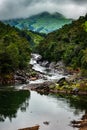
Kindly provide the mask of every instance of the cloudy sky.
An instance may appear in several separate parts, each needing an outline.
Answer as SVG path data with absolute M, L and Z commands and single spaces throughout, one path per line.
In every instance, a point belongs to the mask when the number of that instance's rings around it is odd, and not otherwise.
M 28 17 L 32 15 L 37 14 L 44 11 L 47 11 L 51 13 L 56 12 L 62 13 L 64 15 L 69 18 L 75 18 L 75 19 L 82 15 L 85 15 L 87 12 L 87 0 L 0 0 L 0 19 L 8 19 L 13 18 Z

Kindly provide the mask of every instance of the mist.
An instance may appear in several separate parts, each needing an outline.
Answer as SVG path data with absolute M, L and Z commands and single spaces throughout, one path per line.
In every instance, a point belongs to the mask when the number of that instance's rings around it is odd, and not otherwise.
M 15 1 L 9 0 L 0 0 L 0 18 L 1 20 L 4 19 L 21 18 L 29 17 L 36 14 L 46 11 L 50 13 L 58 12 L 64 15 L 65 17 L 70 18 L 76 19 L 80 16 L 84 16 L 87 12 L 87 0 L 31 0 L 33 1 L 29 0 L 19 0 Z

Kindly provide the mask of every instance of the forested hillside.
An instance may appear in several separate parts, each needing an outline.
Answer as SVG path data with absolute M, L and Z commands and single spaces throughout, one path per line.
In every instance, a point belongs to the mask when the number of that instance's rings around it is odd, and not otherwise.
M 81 17 L 77 20 L 72 22 L 71 24 L 63 26 L 62 29 L 60 29 L 47 35 L 46 39 L 41 42 L 37 48 L 39 53 L 43 56 L 43 58 L 48 60 L 51 61 L 58 61 L 62 60 L 65 64 L 67 66 L 69 66 L 73 68 L 74 69 L 80 68 L 85 75 L 87 75 L 87 14 L 85 17 Z
M 21 33 L 18 29 L 13 28 L 8 25 L 4 25 L 4 24 L 0 22 L 0 76 L 1 74 L 5 75 L 4 74 L 13 72 L 18 69 L 22 69 L 26 67 L 28 62 L 29 62 L 30 57 L 30 53 L 31 51 L 29 41 L 22 35 L 22 31 Z

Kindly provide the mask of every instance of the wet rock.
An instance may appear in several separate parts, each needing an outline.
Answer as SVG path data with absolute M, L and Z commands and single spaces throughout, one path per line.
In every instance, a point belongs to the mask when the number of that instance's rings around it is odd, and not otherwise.
M 37 80 L 37 77 L 31 77 L 30 80 L 33 81 Z
M 80 121 L 72 121 L 71 124 L 72 122 L 72 127 L 76 127 L 82 129 L 82 128 L 86 127 L 87 129 L 87 120 L 82 120 Z M 85 129 L 83 129 L 83 130 L 84 130 Z
M 51 62 L 49 66 L 49 68 L 53 69 L 54 68 L 55 68 L 56 63 L 55 62 Z
M 68 81 L 71 82 L 75 82 L 76 80 L 80 80 L 80 76 L 79 78 L 77 73 L 73 73 L 73 74 L 69 76 Z
M 26 75 L 26 74 L 24 70 L 18 70 L 20 71 L 16 71 L 15 75 L 25 77 Z
M 82 120 L 83 120 L 87 119 L 87 114 L 86 114 L 82 116 Z
M 31 84 L 27 86 L 32 90 L 36 91 L 40 93 L 47 94 L 51 91 L 50 90 L 49 86 L 53 84 L 52 82 L 43 82 L 45 83 L 37 84 Z
M 47 82 L 40 85 L 41 86 L 36 87 L 36 91 L 45 93 L 49 93 L 49 89 L 50 91 L 49 87 L 49 83 Z
M 48 123 L 50 122 L 46 121 L 44 122 L 43 123 L 43 124 L 48 125 L 50 124 Z
M 63 86 L 65 84 L 69 84 L 69 83 L 64 76 L 63 78 L 61 78 L 57 83 L 60 85 L 58 86 Z
M 41 64 L 41 66 L 46 67 L 50 66 L 49 65 L 49 62 L 47 61 L 43 61 Z
M 74 120 L 72 121 L 71 122 L 72 127 L 76 127 L 80 129 L 78 130 L 87 130 L 87 114 L 86 114 L 84 115 L 83 115 L 81 120 L 77 121 Z
M 78 94 L 79 90 L 78 88 L 73 88 L 72 92 L 75 94 Z
M 20 71 L 16 71 L 14 77 L 15 83 L 29 83 L 28 77 L 29 79 L 28 75 L 29 77 L 28 72 L 26 75 L 26 71 L 22 70 L 18 70 Z
M 19 129 L 17 130 L 39 130 L 40 125 L 39 127 L 39 125 L 31 127 L 30 127 Z
M 20 76 L 15 75 L 14 77 L 15 81 L 15 83 L 27 83 L 28 81 L 26 77 Z
M 63 67 L 61 68 L 65 67 L 64 63 L 61 61 L 60 61 L 56 63 L 56 67 Z

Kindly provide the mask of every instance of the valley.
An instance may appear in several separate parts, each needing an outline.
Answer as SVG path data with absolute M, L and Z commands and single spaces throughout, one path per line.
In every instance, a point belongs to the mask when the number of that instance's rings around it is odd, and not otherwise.
M 65 18 L 61 13 L 55 13 L 51 14 L 47 12 L 44 12 L 37 15 L 32 16 L 28 18 L 13 19 L 7 20 L 0 22 L 0 100 L 1 104 L 0 111 L 0 130 L 15 130 L 25 128 L 30 128 L 34 126 L 41 130 L 58 130 L 56 129 L 64 130 L 62 129 L 69 130 L 80 130 L 83 126 L 78 126 L 79 119 L 84 115 L 86 115 L 87 103 L 86 97 L 87 93 L 87 15 L 83 16 L 76 20 L 69 19 Z M 81 125 L 83 124 L 85 119 L 83 118 Z M 87 124 L 86 121 L 84 127 L 87 128 Z M 71 123 L 74 122 L 74 124 Z

